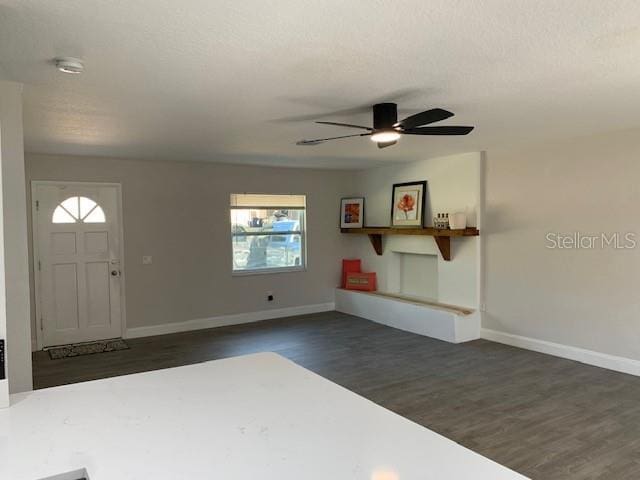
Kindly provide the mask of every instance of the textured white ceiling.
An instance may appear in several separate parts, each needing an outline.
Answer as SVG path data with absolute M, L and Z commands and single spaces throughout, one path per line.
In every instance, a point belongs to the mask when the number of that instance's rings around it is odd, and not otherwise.
M 403 0 L 278 0 L 0 0 L 0 77 L 25 83 L 25 130 L 27 151 L 116 156 L 139 158 L 289 164 L 299 166 L 350 167 L 417 159 L 429 156 L 490 148 L 495 145 L 640 126 L 640 2 L 636 0 Z M 380 151 L 365 137 L 311 147 L 296 147 L 295 140 L 358 132 L 315 124 L 311 121 L 276 121 L 283 118 L 315 115 L 319 118 L 371 125 L 370 114 L 325 116 L 329 112 L 398 97 L 401 114 L 439 106 L 457 114 L 442 124 L 473 124 L 478 128 L 468 137 L 404 137 L 397 146 Z M 60 75 L 50 63 L 54 56 L 76 56 L 85 60 L 86 72 L 80 76 Z

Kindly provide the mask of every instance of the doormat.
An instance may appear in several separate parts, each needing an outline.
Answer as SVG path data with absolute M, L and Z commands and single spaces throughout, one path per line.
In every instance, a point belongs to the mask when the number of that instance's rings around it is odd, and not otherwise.
M 49 356 L 53 360 L 71 357 L 124 350 L 129 348 L 128 344 L 121 339 L 100 341 L 83 344 L 59 346 L 48 349 Z

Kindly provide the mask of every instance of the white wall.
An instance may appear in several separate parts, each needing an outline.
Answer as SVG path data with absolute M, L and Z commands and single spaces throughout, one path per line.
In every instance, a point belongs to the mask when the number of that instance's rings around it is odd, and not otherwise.
M 31 362 L 29 280 L 27 242 L 27 225 L 22 114 L 22 85 L 10 82 L 0 82 L 0 118 L 1 140 L 2 198 L 3 203 L 2 216 L 4 227 L 4 269 L 0 269 L 4 293 L 6 297 L 7 341 L 7 350 L 9 370 L 9 388 L 11 393 L 32 390 Z
M 486 166 L 486 210 L 483 227 L 484 243 L 484 279 L 486 312 L 483 321 L 483 327 L 501 332 L 640 360 L 640 216 L 640 130 L 634 130 L 488 152 Z M 593 249 L 547 249 L 546 235 L 550 232 L 593 234 L 623 232 L 634 232 L 638 241 L 636 248 L 616 250 L 610 247 Z
M 426 223 L 431 226 L 433 213 L 466 210 L 468 215 L 468 226 L 477 226 L 479 221 L 481 154 L 477 152 L 390 165 L 357 172 L 354 194 L 365 196 L 365 222 L 367 226 L 388 226 L 390 223 L 392 184 L 404 182 L 426 180 L 428 189 L 425 216 Z M 401 252 L 437 255 L 438 263 L 437 298 L 440 302 L 469 307 L 478 307 L 479 239 L 474 237 L 452 239 L 452 261 L 443 261 L 433 238 L 418 236 L 391 236 L 384 239 L 384 256 L 377 256 L 366 237 L 349 236 L 355 248 L 355 254 L 363 259 L 363 265 L 366 269 L 377 272 L 380 290 L 390 291 L 397 281 L 394 277 L 396 260 L 393 252 Z
M 123 192 L 127 327 L 131 328 L 144 327 L 242 313 L 334 302 L 333 288 L 339 283 L 340 262 L 348 243 L 337 227 L 340 197 L 352 189 L 352 173 L 342 171 L 236 166 L 212 163 L 134 161 L 101 158 L 51 156 L 27 154 L 27 180 L 55 180 L 121 182 Z M 229 217 L 229 194 L 241 192 L 284 193 L 303 193 L 307 195 L 308 231 L 307 239 L 308 259 L 307 271 L 301 272 L 232 277 Z M 142 255 L 152 255 L 153 265 L 141 265 Z M 266 291 L 274 291 L 275 302 L 266 302 Z

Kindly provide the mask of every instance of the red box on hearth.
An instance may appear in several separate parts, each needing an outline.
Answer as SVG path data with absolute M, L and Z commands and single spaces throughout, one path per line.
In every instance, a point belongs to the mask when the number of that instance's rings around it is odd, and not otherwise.
M 375 272 L 351 272 L 347 274 L 346 279 L 346 283 L 345 288 L 349 290 L 374 291 L 377 289 L 377 278 Z
M 346 289 L 346 281 L 348 273 L 361 273 L 361 259 L 342 259 L 342 280 L 341 287 Z

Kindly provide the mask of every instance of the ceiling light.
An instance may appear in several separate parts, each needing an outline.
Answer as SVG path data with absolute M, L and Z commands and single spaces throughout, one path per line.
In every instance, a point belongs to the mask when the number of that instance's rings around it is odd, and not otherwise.
M 79 74 L 83 72 L 84 68 L 82 61 L 79 59 L 71 57 L 61 57 L 55 59 L 55 64 L 57 69 L 63 73 L 74 74 Z
M 370 137 L 372 141 L 379 143 L 384 143 L 396 141 L 402 136 L 396 131 L 390 130 L 385 131 L 380 131 L 375 133 Z

